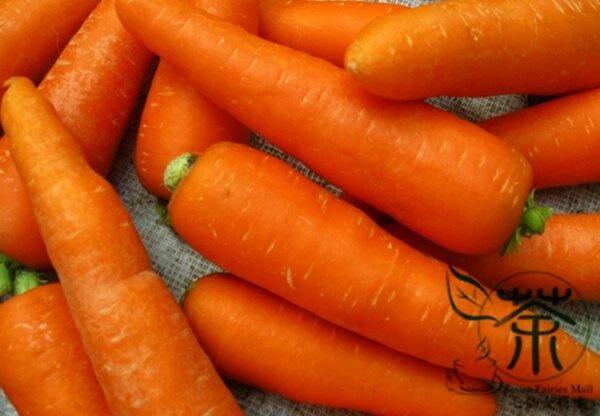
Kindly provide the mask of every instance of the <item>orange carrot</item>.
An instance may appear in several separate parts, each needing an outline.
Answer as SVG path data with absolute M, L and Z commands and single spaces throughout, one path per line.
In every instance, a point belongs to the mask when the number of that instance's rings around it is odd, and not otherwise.
M 15 297 L 0 305 L 0 385 L 19 413 L 23 415 L 50 416 L 107 416 L 111 415 L 102 392 L 94 374 L 68 310 L 61 288 L 57 283 L 40 287 Z
M 347 70 L 368 90 L 383 97 L 410 100 L 442 95 L 463 96 L 480 96 L 513 93 L 526 93 L 540 95 L 561 94 L 600 86 L 600 31 L 600 2 L 596 0 L 451 0 L 426 5 L 378 19 L 362 30 L 348 48 L 345 60 Z
M 320 317 L 394 349 L 444 367 L 452 367 L 458 359 L 465 365 L 464 372 L 470 376 L 485 377 L 489 368 L 476 349 L 483 340 L 491 346 L 491 355 L 499 368 L 506 368 L 514 354 L 515 346 L 509 323 L 493 326 L 516 309 L 484 289 L 470 278 L 449 278 L 454 274 L 446 265 L 420 253 L 389 235 L 358 209 L 336 198 L 279 160 L 248 147 L 229 143 L 215 144 L 203 153 L 174 193 L 169 206 L 170 219 L 177 233 L 196 250 L 221 267 L 314 313 Z M 578 395 L 569 389 L 562 391 L 557 387 L 573 384 L 595 385 L 591 397 L 600 397 L 600 357 L 559 330 L 555 333 L 557 350 L 564 364 L 576 362 L 572 368 L 556 377 L 543 381 L 547 376 L 555 375 L 548 352 L 543 356 L 536 381 L 530 381 L 535 374 L 532 347 L 529 343 L 522 346 L 521 360 L 505 379 L 506 383 L 532 387 L 538 385 L 559 390 L 559 394 Z M 461 294 L 473 292 L 478 289 L 469 302 L 461 299 Z
M 531 183 L 530 168 L 523 157 L 506 144 L 473 125 L 423 103 L 395 103 L 373 97 L 357 85 L 346 72 L 324 61 L 261 39 L 229 24 L 217 21 L 181 1 L 155 0 L 117 0 L 117 10 L 125 25 L 151 49 L 182 71 L 200 91 L 249 127 L 309 166 L 339 187 L 442 245 L 465 253 L 487 253 L 499 248 L 516 227 Z
M 552 100 L 524 110 L 497 117 L 480 124 L 483 128 L 505 140 L 526 156 L 532 166 L 534 185 L 537 188 L 561 186 L 600 181 L 600 121 L 600 89 Z
M 0 57 L 0 85 L 8 78 L 15 75 L 27 76 L 36 80 L 41 78 L 82 23 L 100 0 L 12 0 L 0 2 Z M 0 99 L 4 90 L 0 86 Z
M 471 396 L 448 390 L 445 370 L 397 353 L 333 325 L 260 289 L 227 275 L 211 275 L 200 279 L 187 294 L 183 307 L 196 335 L 219 371 L 228 378 L 275 392 L 293 400 L 358 410 L 379 415 L 442 415 L 449 408 L 460 415 L 495 415 L 495 400 L 493 395 Z
M 71 41 L 40 85 L 40 89 L 55 107 L 60 118 L 79 141 L 91 166 L 103 175 L 107 173 L 137 98 L 141 85 L 149 66 L 151 55 L 123 27 L 116 15 L 114 8 L 114 0 L 103 0 L 87 20 L 79 32 Z M 13 164 L 6 140 L 2 139 L 0 145 L 0 251 L 32 268 L 47 269 L 51 267 L 46 251 L 22 183 Z
M 16 78 L 11 80 L 2 104 L 2 117 L 15 163 L 25 185 L 49 255 L 61 280 L 70 310 L 98 379 L 113 413 L 132 415 L 157 415 L 162 414 L 195 415 L 209 413 L 216 415 L 238 415 L 241 411 L 197 343 L 182 312 L 160 278 L 151 269 L 150 262 L 130 217 L 109 183 L 89 167 L 77 142 L 58 118 L 48 100 L 26 79 Z
M 376 18 L 403 11 L 405 7 L 400 5 L 354 1 L 331 1 L 323 2 L 311 0 L 261 0 L 260 30 L 261 36 L 274 42 L 297 49 L 327 60 L 339 66 L 343 66 L 346 48 L 352 41 L 359 31 Z
M 425 240 L 398 224 L 389 224 L 384 227 L 392 234 L 421 252 L 426 253 L 442 261 L 454 264 L 479 277 L 482 282 L 489 287 L 501 285 L 503 280 L 519 273 L 527 273 L 524 277 L 513 281 L 521 291 L 542 289 L 548 294 L 555 286 L 563 292 L 571 287 L 576 289 L 581 299 L 592 301 L 600 301 L 600 258 L 594 254 L 600 252 L 600 214 L 557 214 L 549 219 L 544 234 L 523 242 L 518 251 L 503 256 L 495 254 L 480 256 L 468 256 L 452 253 Z M 566 280 L 564 283 L 557 279 L 548 279 L 547 272 Z
M 166 62 L 161 62 L 158 67 L 146 102 L 136 145 L 136 169 L 141 182 L 146 189 L 156 196 L 166 199 L 170 197 L 171 192 L 166 189 L 163 183 L 163 174 L 168 163 L 176 157 L 185 152 L 200 152 L 212 143 L 223 140 L 244 142 L 248 139 L 249 131 L 241 124 L 196 91 L 189 81 Z M 195 0 L 191 3 L 196 7 L 205 10 L 222 19 L 241 26 L 254 33 L 258 31 L 258 7 L 257 0 L 230 1 L 232 0 Z

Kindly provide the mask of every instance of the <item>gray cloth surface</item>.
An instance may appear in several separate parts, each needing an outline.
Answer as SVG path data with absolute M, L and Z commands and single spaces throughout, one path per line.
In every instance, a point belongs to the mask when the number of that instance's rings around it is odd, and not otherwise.
M 156 213 L 156 200 L 142 188 L 136 176 L 133 164 L 133 154 L 135 143 L 135 132 L 138 120 L 134 118 L 116 159 L 110 177 L 125 205 L 133 217 L 156 269 L 179 300 L 189 283 L 197 278 L 219 269 L 186 246 L 169 228 L 161 224 Z M 498 416 L 530 415 L 535 416 L 585 416 L 600 415 L 600 401 L 578 400 L 539 394 L 515 388 L 506 388 L 497 394 L 499 402 Z M 304 415 L 309 416 L 356 415 L 360 413 L 298 404 L 263 391 L 231 382 L 230 387 L 248 415 L 270 416 Z M 477 121 L 525 107 L 527 103 L 527 96 L 502 96 L 476 99 L 462 99 L 443 97 L 429 100 L 432 104 L 450 111 L 468 120 Z M 538 202 L 554 207 L 557 212 L 600 212 L 600 183 L 553 190 L 546 190 L 538 193 Z M 574 305 L 568 307 L 570 313 L 579 320 L 587 322 L 595 328 L 590 347 L 596 351 L 600 351 L 600 304 Z M 285 160 L 316 182 L 337 193 L 336 188 L 328 184 L 297 161 L 288 156 L 260 138 L 256 136 L 251 141 L 252 145 Z M 16 415 L 7 401 L 0 396 L 0 415 Z M 427 1 L 412 0 L 402 1 L 390 1 L 413 6 Z M 35 395 L 35 385 L 31 392 Z M 581 339 L 580 334 L 573 334 Z

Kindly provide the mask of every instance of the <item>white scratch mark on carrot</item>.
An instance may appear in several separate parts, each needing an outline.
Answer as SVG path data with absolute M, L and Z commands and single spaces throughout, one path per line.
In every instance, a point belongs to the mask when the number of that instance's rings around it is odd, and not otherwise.
M 439 26 L 438 24 L 438 27 L 443 37 L 446 38 L 448 37 L 447 31 L 445 30 L 444 26 L 440 24 Z
M 396 290 L 392 291 L 390 295 L 389 295 L 387 299 L 387 303 L 391 303 L 396 297 L 396 291 L 394 291 Z
M 448 310 L 443 319 L 443 320 L 442 324 L 444 325 L 448 322 L 451 317 L 453 313 L 453 309 L 452 308 L 448 308 Z
M 420 321 L 420 322 L 424 322 L 426 319 L 429 313 L 430 308 L 428 304 L 425 309 L 425 310 L 421 316 Z
M 276 245 L 276 240 L 273 240 L 269 246 L 267 248 L 265 253 L 268 254 L 270 254 L 272 252 Z
M 478 167 L 479 168 L 481 168 L 485 165 L 486 161 L 486 156 L 484 155 L 482 155 L 479 162 Z
M 371 227 L 369 233 L 368 237 L 371 238 L 372 238 L 375 233 L 375 227 Z
M 246 241 L 248 239 L 252 232 L 254 227 L 254 224 L 252 224 L 243 236 L 242 239 L 242 241 Z
M 414 42 L 412 37 L 408 34 L 405 34 L 405 38 L 408 45 L 411 49 L 414 46 Z
M 308 270 L 307 271 L 303 276 L 302 280 L 306 281 L 309 278 L 313 271 L 316 261 L 317 260 L 313 260 L 310 265 Z
M 286 270 L 285 274 L 286 278 L 286 281 L 288 285 L 291 289 L 296 289 L 293 278 L 293 274 L 290 268 L 288 267 Z
M 348 298 L 348 297 L 352 291 L 353 290 L 353 286 L 349 286 L 346 290 L 344 294 L 342 299 L 343 303 L 346 303 Z

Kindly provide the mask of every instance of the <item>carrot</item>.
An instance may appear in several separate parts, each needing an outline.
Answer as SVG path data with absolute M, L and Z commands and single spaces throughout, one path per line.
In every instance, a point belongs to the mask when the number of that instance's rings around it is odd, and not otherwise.
M 372 3 L 360 1 L 332 1 L 322 2 L 311 0 L 260 0 L 260 30 L 261 36 L 271 41 L 297 49 L 329 61 L 339 66 L 343 66 L 346 48 L 352 41 L 359 31 L 376 18 L 403 11 L 406 7 L 399 5 L 380 3 Z
M 116 15 L 113 0 L 103 0 L 86 21 L 79 32 L 71 41 L 40 85 L 40 89 L 55 107 L 59 117 L 80 143 L 91 166 L 103 175 L 107 173 L 136 101 L 141 85 L 149 66 L 151 54 L 136 41 L 123 27 Z M 51 265 L 22 183 L 11 159 L 7 141 L 3 138 L 0 143 L 0 251 L 32 268 L 49 269 Z
M 70 310 L 96 374 L 113 413 L 132 415 L 196 415 L 200 414 L 229 415 L 241 414 L 239 408 L 196 341 L 182 312 L 160 278 L 151 269 L 150 262 L 130 217 L 109 183 L 89 167 L 76 140 L 61 123 L 48 100 L 26 79 L 16 78 L 11 80 L 2 104 L 2 121 L 7 132 L 15 163 L 25 185 L 49 255 L 61 280 Z
M 523 157 L 504 143 L 473 125 L 423 103 L 395 103 L 373 97 L 357 85 L 346 72 L 324 61 L 261 39 L 231 25 L 217 21 L 181 1 L 153 0 L 118 0 L 117 10 L 125 25 L 151 49 L 182 71 L 201 92 L 250 128 L 304 162 L 331 182 L 353 195 L 440 244 L 465 253 L 487 253 L 499 248 L 514 230 L 531 184 L 530 168 Z
M 223 143 L 212 146 L 202 154 L 174 193 L 169 206 L 170 217 L 175 231 L 196 250 L 222 268 L 274 293 L 320 317 L 396 350 L 444 367 L 452 367 L 457 359 L 465 363 L 465 375 L 484 377 L 488 368 L 480 359 L 476 347 L 480 342 L 479 335 L 484 333 L 498 366 L 506 367 L 514 353 L 513 335 L 508 324 L 495 326 L 491 319 L 482 320 L 479 325 L 465 318 L 479 320 L 481 316 L 506 317 L 514 310 L 513 306 L 485 290 L 471 279 L 451 279 L 470 282 L 454 286 L 445 281 L 455 274 L 446 265 L 416 251 L 385 232 L 360 210 L 336 198 L 279 160 L 242 145 Z M 564 363 L 575 362 L 580 353 L 584 356 L 568 371 L 546 381 L 526 381 L 533 373 L 532 345 L 523 345 L 520 363 L 510 373 L 505 382 L 518 385 L 556 387 L 573 383 L 600 386 L 600 357 L 576 342 L 559 329 L 556 333 L 557 348 Z M 549 357 L 545 354 L 539 374 L 543 380 L 553 372 Z M 477 302 L 461 301 L 459 291 L 470 293 L 478 287 Z M 591 396 L 600 397 L 600 389 L 595 389 Z M 560 394 L 576 395 L 568 389 Z
M 596 0 L 450 0 L 412 9 L 376 20 L 360 32 L 348 48 L 345 60 L 346 68 L 358 82 L 371 92 L 387 98 L 410 100 L 441 95 L 464 96 L 482 96 L 511 93 L 524 93 L 540 95 L 562 94 L 600 86 L 600 34 L 597 29 L 600 22 L 600 2 Z
M 36 80 L 41 78 L 82 23 L 100 0 L 12 0 L 0 2 L 0 57 L 0 85 L 8 78 L 15 75 L 27 76 Z M 4 90 L 0 86 L 0 99 Z
M 168 163 L 176 157 L 185 152 L 200 152 L 213 142 L 224 140 L 244 142 L 248 139 L 249 131 L 242 125 L 195 90 L 188 80 L 163 60 L 159 65 L 146 101 L 137 140 L 135 162 L 138 175 L 143 186 L 153 194 L 161 198 L 168 199 L 171 194 L 163 185 L 163 174 Z M 258 5 L 256 0 L 230 1 L 216 0 L 194 0 L 191 4 L 229 22 L 239 25 L 254 33 L 258 31 Z
M 409 245 L 442 261 L 454 264 L 479 277 L 482 282 L 489 287 L 501 286 L 503 280 L 520 273 L 526 273 L 525 277 L 510 281 L 521 291 L 541 289 L 548 293 L 556 286 L 562 293 L 570 288 L 575 288 L 581 299 L 592 301 L 600 301 L 600 259 L 594 254 L 600 251 L 600 214 L 557 214 L 549 219 L 544 234 L 523 242 L 519 250 L 504 256 L 493 254 L 482 256 L 466 256 L 450 252 L 425 240 L 398 224 L 387 224 L 385 229 Z M 556 279 L 548 278 L 547 272 L 559 277 L 566 282 Z
M 600 99 L 600 88 L 590 91 L 549 101 L 517 112 L 511 113 L 488 120 L 479 125 L 505 140 L 526 156 L 532 166 L 534 186 L 538 188 L 561 186 L 600 181 L 600 142 Z
M 0 385 L 21 415 L 52 416 L 111 415 L 102 392 L 94 374 L 68 310 L 61 288 L 57 283 L 39 287 L 15 297 L 0 305 Z
M 187 294 L 183 306 L 196 335 L 222 375 L 244 383 L 275 392 L 290 399 L 329 406 L 347 408 L 380 415 L 441 415 L 449 408 L 461 415 L 495 415 L 495 400 L 493 395 L 469 396 L 448 390 L 445 370 L 397 353 L 333 325 L 260 289 L 227 275 L 216 275 L 205 276 L 197 281 Z

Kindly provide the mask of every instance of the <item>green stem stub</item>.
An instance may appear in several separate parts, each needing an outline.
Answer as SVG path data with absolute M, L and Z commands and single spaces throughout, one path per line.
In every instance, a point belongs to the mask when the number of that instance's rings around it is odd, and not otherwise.
M 43 284 L 47 283 L 45 280 L 41 279 L 41 274 L 37 272 L 29 270 L 20 270 L 16 272 L 14 284 L 14 295 L 17 296 L 27 292 Z
M 0 296 L 4 296 L 12 293 L 13 289 L 13 279 L 9 269 L 4 263 L 0 263 Z
M 522 238 L 530 238 L 535 235 L 539 235 L 544 234 L 546 222 L 553 212 L 552 208 L 548 207 L 537 207 L 534 200 L 534 191 L 532 191 L 529 196 L 526 203 L 521 220 L 514 233 L 504 247 L 501 254 L 504 256 L 518 249 L 522 243 Z
M 163 176 L 165 187 L 173 193 L 181 181 L 188 173 L 198 158 L 198 156 L 192 153 L 184 153 L 173 160 L 168 164 Z

